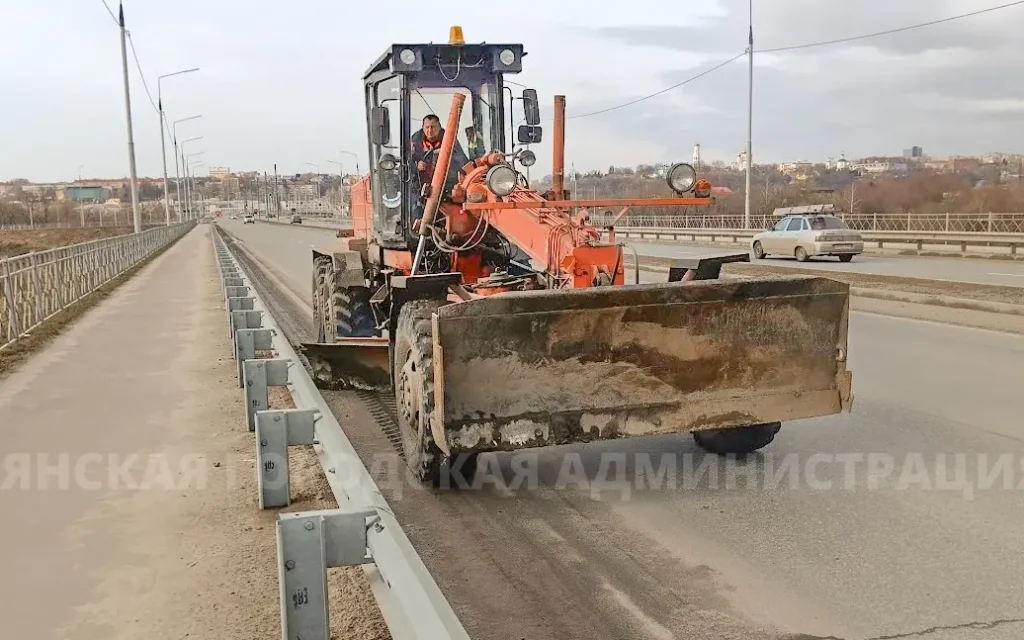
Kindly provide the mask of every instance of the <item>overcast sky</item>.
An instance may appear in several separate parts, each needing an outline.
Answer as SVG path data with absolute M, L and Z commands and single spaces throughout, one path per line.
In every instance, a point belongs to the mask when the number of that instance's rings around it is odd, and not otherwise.
M 125 13 L 151 91 L 157 96 L 157 76 L 198 65 L 200 72 L 164 80 L 162 93 L 169 121 L 201 113 L 201 119 L 179 125 L 179 139 L 202 135 L 191 147 L 211 166 L 270 171 L 275 161 L 283 173 L 338 170 L 329 160 L 342 161 L 350 173 L 355 162 L 339 150 L 354 151 L 367 168 L 361 74 L 391 42 L 446 41 L 450 24 L 462 24 L 468 41 L 523 42 L 528 52 L 524 73 L 512 80 L 538 88 L 546 117 L 555 93 L 568 95 L 567 160 L 579 170 L 690 158 L 694 141 L 701 141 L 705 159 L 733 161 L 746 142 L 746 58 L 690 84 L 634 106 L 586 118 L 573 117 L 631 100 L 671 85 L 742 52 L 746 45 L 746 0 L 640 0 L 609 2 L 607 10 L 591 0 L 518 0 L 513 3 L 390 2 L 353 3 L 330 0 L 267 1 L 126 0 Z M 896 153 L 915 144 L 936 155 L 1024 150 L 1024 44 L 1024 5 L 949 23 L 853 43 L 756 56 L 753 157 L 760 162 Z M 73 179 L 83 164 L 83 178 L 127 175 L 126 133 L 118 29 L 100 0 L 0 0 L 0 97 L 0 180 L 22 177 L 38 181 Z M 940 18 L 1005 3 L 1010 0 L 754 0 L 756 50 L 857 35 Z M 162 174 L 158 120 L 130 58 L 132 105 L 139 176 Z M 538 168 L 550 167 L 545 143 Z

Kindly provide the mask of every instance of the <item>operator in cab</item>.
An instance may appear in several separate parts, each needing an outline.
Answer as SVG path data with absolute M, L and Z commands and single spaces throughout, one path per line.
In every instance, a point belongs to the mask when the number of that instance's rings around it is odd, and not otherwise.
M 420 195 L 424 194 L 424 187 L 431 184 L 434 170 L 445 132 L 437 115 L 429 114 L 422 119 L 422 127 L 411 136 L 411 159 L 416 169 L 420 184 Z M 447 192 L 457 183 L 459 170 L 469 161 L 457 138 L 456 139 L 443 191 Z M 420 197 L 413 206 L 413 228 L 417 230 L 419 220 L 423 218 L 425 197 Z
M 438 116 L 434 114 L 427 114 L 422 121 L 422 127 L 411 136 L 411 157 L 416 166 L 420 179 L 421 184 L 430 184 L 432 177 L 433 171 L 442 143 L 445 132 Z M 456 139 L 449 170 L 449 181 L 453 175 L 457 175 L 458 170 L 469 161 L 457 138 Z

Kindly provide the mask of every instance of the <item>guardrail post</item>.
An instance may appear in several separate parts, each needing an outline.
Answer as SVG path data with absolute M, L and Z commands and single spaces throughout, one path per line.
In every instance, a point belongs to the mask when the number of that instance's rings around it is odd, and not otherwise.
M 234 330 L 232 311 L 249 311 L 254 309 L 255 298 L 251 297 L 227 297 L 227 317 L 229 328 L 229 335 L 233 334 Z
M 336 510 L 279 514 L 277 524 L 278 569 L 281 601 L 282 635 L 289 640 L 329 640 L 330 636 L 327 584 L 327 569 L 342 566 L 356 566 L 372 562 L 367 546 L 367 519 L 377 514 L 373 511 Z
M 9 318 L 7 336 L 8 341 L 16 339 L 20 334 L 17 313 L 17 309 L 15 303 L 13 278 L 10 272 L 9 261 L 5 259 L 0 261 L 0 275 L 3 279 L 3 290 Z
M 234 341 L 234 336 L 236 332 L 242 329 L 259 329 L 263 327 L 263 311 L 248 309 L 250 310 L 240 310 L 231 312 L 231 329 L 232 341 Z M 241 378 L 238 383 L 241 384 Z
M 226 286 L 226 297 L 231 298 L 238 298 L 247 297 L 250 290 L 249 286 L 240 285 L 238 286 Z
M 239 387 L 244 387 L 244 379 L 243 362 L 256 359 L 256 351 L 272 349 L 273 333 L 271 329 L 259 328 L 236 328 L 235 335 L 235 349 L 234 356 L 237 361 L 237 368 Z M 246 320 L 245 314 L 250 312 L 234 312 L 241 315 Z
M 992 212 L 988 212 L 987 227 L 987 232 L 992 234 L 993 230 L 993 219 L 994 217 Z
M 256 459 L 259 496 L 259 505 L 261 509 L 287 507 L 290 503 L 289 467 L 288 446 L 313 445 L 316 409 L 291 409 L 287 410 L 269 410 L 256 413 L 256 425 L 255 429 L 257 445 Z
M 255 432 L 255 413 L 269 409 L 268 390 L 269 386 L 284 386 L 288 384 L 288 369 L 290 365 L 290 360 L 286 358 L 275 358 L 273 359 L 263 359 L 247 360 L 243 362 L 243 370 L 245 382 L 245 398 L 246 402 L 248 431 Z
M 239 277 L 224 277 L 224 286 L 227 287 L 240 286 L 244 286 L 244 279 Z

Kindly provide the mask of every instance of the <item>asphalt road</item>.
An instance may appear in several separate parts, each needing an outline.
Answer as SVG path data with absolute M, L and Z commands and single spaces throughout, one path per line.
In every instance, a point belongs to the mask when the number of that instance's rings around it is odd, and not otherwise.
M 687 437 L 666 436 L 533 451 L 537 484 L 514 492 L 496 488 L 452 497 L 425 492 L 391 501 L 424 559 L 475 638 L 729 638 L 830 637 L 848 639 L 1009 640 L 1024 637 L 1024 511 L 1024 396 L 1021 391 L 1024 338 L 1006 334 L 855 312 L 850 321 L 850 368 L 854 373 L 855 406 L 852 415 L 788 423 L 772 445 L 747 461 L 727 461 L 702 454 Z M 308 300 L 310 244 L 334 241 L 330 231 L 227 222 L 225 226 L 274 269 L 296 293 Z M 578 455 L 588 481 L 565 484 L 559 474 L 572 454 Z M 602 474 L 601 465 L 625 453 L 625 474 Z M 511 473 L 512 458 L 506 455 L 492 458 L 504 473 Z M 358 433 L 355 440 L 384 440 L 379 434 Z
M 841 263 L 835 257 L 818 257 L 801 264 L 792 258 L 770 256 L 758 262 L 773 266 L 782 266 L 905 277 L 934 279 L 999 285 L 1024 287 L 1024 264 L 1007 260 L 933 257 L 894 257 L 874 255 L 858 255 L 849 263 Z M 689 257 L 744 252 L 744 247 L 731 248 L 677 243 L 658 243 L 633 240 L 633 245 L 641 255 L 664 257 Z

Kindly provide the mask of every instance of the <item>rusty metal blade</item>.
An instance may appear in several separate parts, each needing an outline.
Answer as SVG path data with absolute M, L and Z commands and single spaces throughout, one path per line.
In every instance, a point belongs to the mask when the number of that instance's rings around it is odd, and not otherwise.
M 442 307 L 436 314 L 434 328 L 436 416 L 435 440 L 446 450 L 508 449 L 623 436 L 731 427 L 839 413 L 849 406 L 849 375 L 845 369 L 849 285 L 824 278 L 798 276 L 755 280 L 718 280 L 565 290 L 508 293 Z
M 360 389 L 380 391 L 391 389 L 389 345 L 387 338 L 373 337 L 340 338 L 334 343 L 302 343 L 300 347 L 312 367 L 314 381 L 318 387 L 328 389 Z

